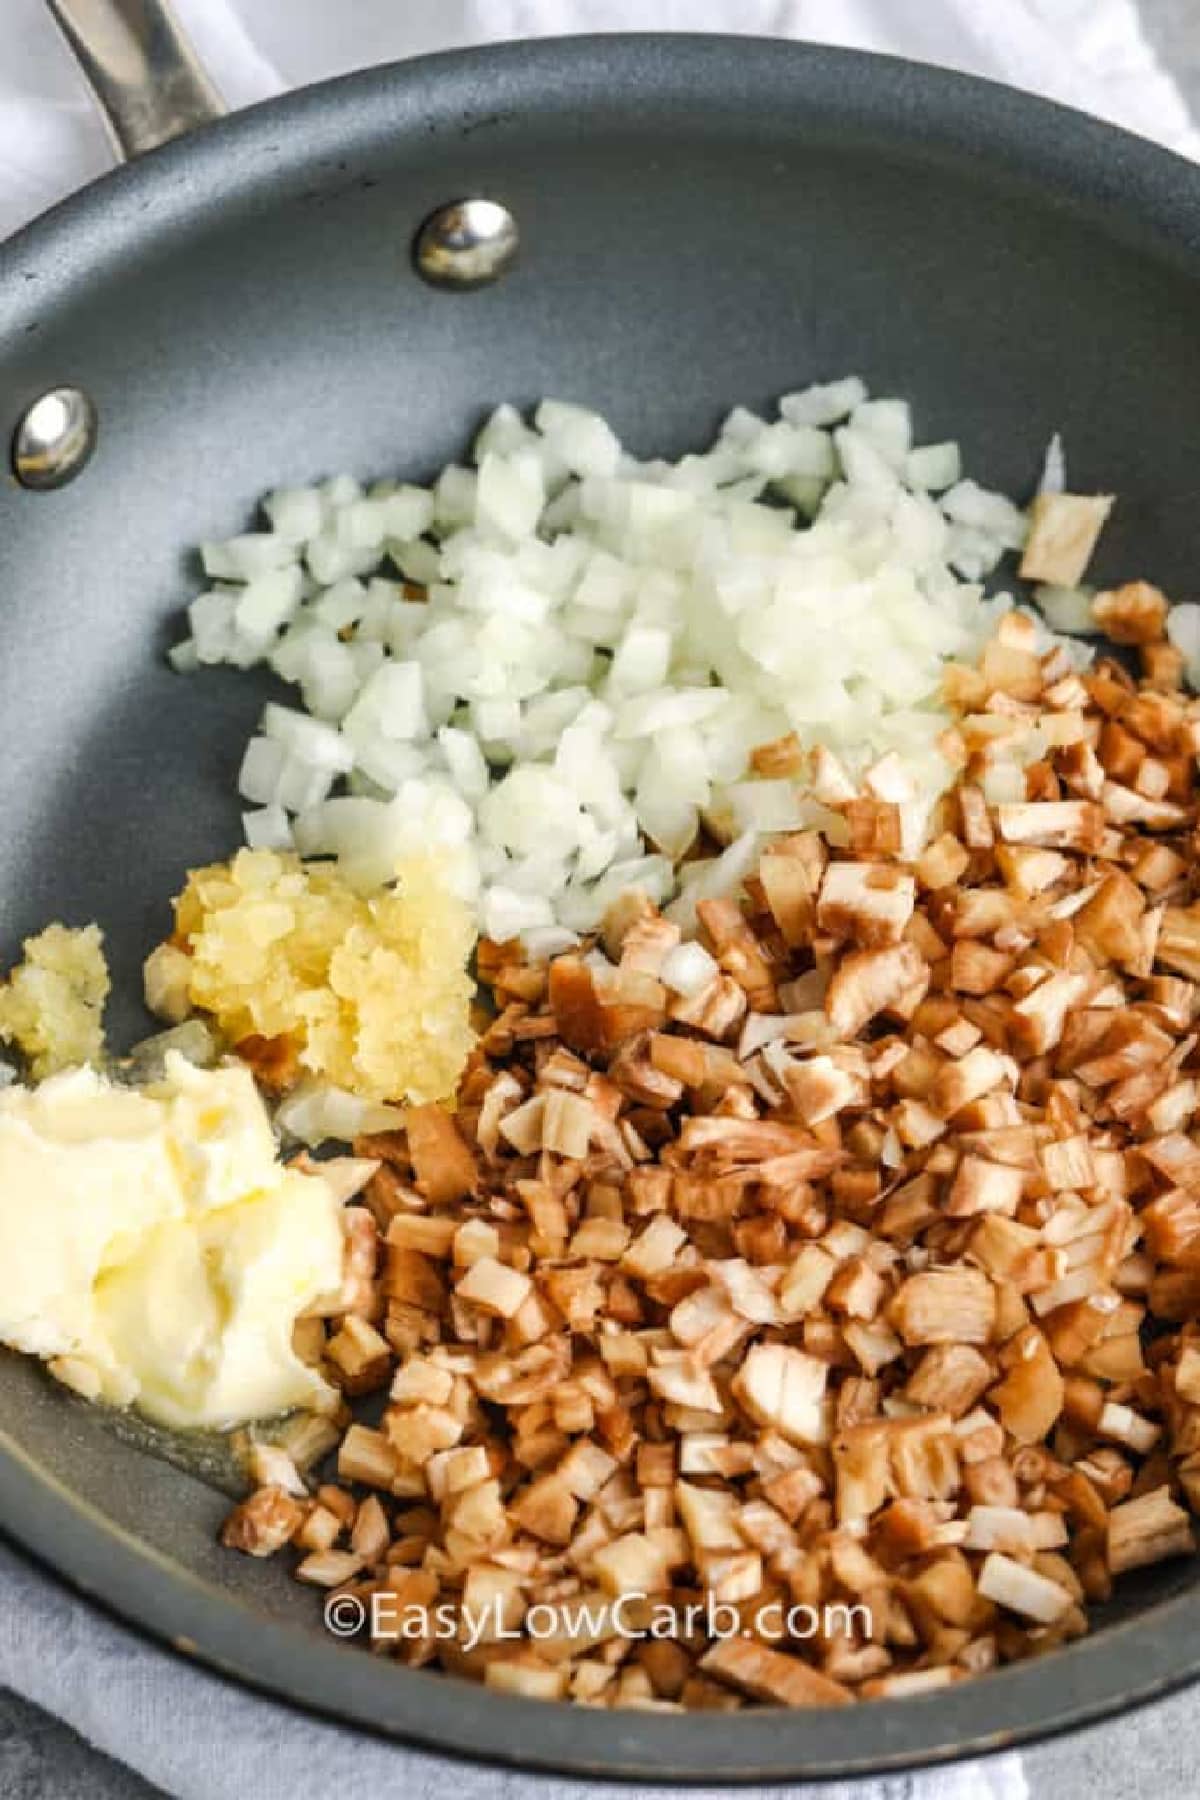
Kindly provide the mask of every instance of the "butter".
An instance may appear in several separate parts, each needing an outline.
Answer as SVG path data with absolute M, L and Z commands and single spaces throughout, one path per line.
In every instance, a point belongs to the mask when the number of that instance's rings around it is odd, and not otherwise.
M 218 1428 L 331 1399 L 331 1389 L 291 1348 L 296 1317 L 340 1288 L 344 1250 L 340 1204 L 325 1180 L 281 1166 L 267 1115 L 249 1071 L 240 1065 L 201 1071 L 171 1052 L 162 1081 L 139 1090 L 118 1087 L 87 1067 L 54 1076 L 35 1088 L 0 1089 L 0 1341 L 45 1359 L 68 1358 L 73 1384 L 114 1405 L 131 1405 L 173 1429 Z

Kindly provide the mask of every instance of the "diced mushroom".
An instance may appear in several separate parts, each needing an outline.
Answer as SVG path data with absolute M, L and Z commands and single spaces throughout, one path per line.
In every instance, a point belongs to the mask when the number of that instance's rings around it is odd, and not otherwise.
M 834 756 L 783 740 L 758 757 L 763 769 L 811 775 L 827 823 L 773 840 L 740 891 L 696 902 L 700 942 L 687 943 L 643 893 L 621 895 L 594 942 L 540 963 L 513 945 L 480 944 L 477 967 L 497 1006 L 450 1106 L 424 1107 L 319 1169 L 347 1207 L 344 1283 L 296 1324 L 294 1352 L 342 1392 L 245 1454 L 257 1491 L 228 1520 L 227 1539 L 257 1555 L 291 1544 L 304 1581 L 488 1611 L 514 1631 L 537 1603 L 556 1629 L 515 1647 L 489 1625 L 478 1646 L 428 1636 L 401 1646 L 402 1659 L 517 1692 L 610 1706 L 733 1709 L 762 1699 L 804 1704 L 922 1692 L 1071 1639 L 1121 1570 L 1192 1550 L 1188 1505 L 1200 1512 L 1200 1031 L 1200 916 L 1189 871 L 1200 832 L 1200 705 L 1162 658 L 1160 598 L 1134 584 L 1099 597 L 1096 617 L 1143 652 L 1141 675 L 1104 659 L 1077 673 L 1063 649 L 1041 654 L 1032 620 L 1007 614 L 976 667 L 948 667 L 945 698 L 958 715 L 938 741 L 955 783 L 933 814 L 933 843 L 914 843 L 911 781 L 897 756 L 883 756 L 856 785 Z M 753 1622 L 753 1638 L 626 1641 L 613 1602 L 635 1590 L 678 1604 L 706 1594 Z M 820 1606 L 832 1595 L 863 1599 L 872 1623 L 834 1625 L 810 1648 L 755 1615 L 760 1600 Z M 269 1079 L 285 1078 L 299 1046 L 263 1039 L 252 1052 Z M 380 1426 L 351 1422 L 346 1400 L 379 1389 Z M 310 1490 L 306 1472 L 336 1449 L 338 1478 Z M 68 1355 L 52 1368 L 88 1391 L 88 1370 Z M 570 1609 L 596 1609 L 581 1632 Z
M 599 1584 L 616 1598 L 629 1594 L 651 1594 L 670 1587 L 670 1571 L 661 1551 L 644 1534 L 635 1532 L 626 1534 L 601 1547 L 592 1558 L 592 1566 Z
M 484 1256 L 475 1261 L 456 1285 L 456 1294 L 487 1311 L 506 1319 L 514 1317 L 533 1289 L 529 1277 L 500 1263 L 494 1257 Z
M 975 1155 L 965 1155 L 960 1163 L 946 1202 L 946 1216 L 954 1218 L 970 1216 L 985 1212 L 996 1212 L 1011 1216 L 1016 1212 L 1023 1189 L 1023 1176 L 1020 1169 L 989 1161 Z
M 1063 1410 L 1065 1389 L 1062 1375 L 1045 1338 L 1035 1327 L 1030 1326 L 1016 1334 L 1005 1347 L 1002 1358 L 1007 1370 L 1005 1377 L 990 1393 L 990 1398 L 1009 1434 L 1020 1443 L 1037 1443 L 1048 1436 Z
M 1024 548 L 1020 569 L 1022 579 L 1068 588 L 1076 588 L 1083 579 L 1101 531 L 1113 505 L 1114 497 L 1109 495 L 1087 496 L 1059 493 L 1042 493 L 1035 498 L 1030 511 L 1030 531 Z
M 805 1125 L 813 1127 L 835 1116 L 845 1108 L 865 1104 L 868 1097 L 868 1085 L 862 1077 L 852 1073 L 828 1056 L 818 1055 L 802 1063 L 789 1063 L 782 1071 L 783 1085 L 798 1115 Z
M 356 1481 L 368 1486 L 390 1490 L 399 1472 L 397 1453 L 382 1432 L 356 1423 L 349 1427 L 338 1449 L 337 1462 L 338 1472 L 342 1479 Z
M 903 1341 L 910 1346 L 947 1343 L 984 1344 L 992 1338 L 996 1314 L 996 1294 L 991 1282 L 983 1272 L 964 1266 L 926 1271 L 912 1276 L 902 1284 L 892 1303 L 891 1318 Z
M 943 1117 L 950 1117 L 972 1102 L 1012 1079 L 1012 1066 L 1007 1059 L 986 1046 L 976 1046 L 956 1061 L 942 1068 L 934 1080 L 930 1092 L 930 1102 Z
M 817 904 L 817 927 L 836 936 L 852 937 L 865 948 L 898 943 L 913 913 L 915 902 L 915 879 L 888 865 L 835 862 L 826 867 Z
M 849 1041 L 877 1015 L 903 1001 L 927 977 L 927 965 L 918 951 L 909 943 L 903 942 L 890 947 L 853 953 L 841 961 L 826 994 L 825 1009 L 829 1020 L 840 1037 Z
M 744 1638 L 725 1638 L 714 1643 L 701 1660 L 701 1668 L 758 1699 L 793 1707 L 829 1706 L 847 1704 L 852 1697 L 847 1689 L 794 1656 L 773 1650 Z
M 662 1212 L 654 1216 L 646 1227 L 624 1252 L 621 1260 L 623 1269 L 643 1280 L 650 1278 L 670 1268 L 687 1240 L 686 1232 L 673 1220 Z
M 1169 1490 L 1165 1485 L 1114 1507 L 1108 1516 L 1107 1545 L 1109 1567 L 1116 1573 L 1192 1552 L 1195 1548 L 1188 1514 L 1171 1499 Z
M 295 1497 L 276 1484 L 259 1488 L 231 1512 L 222 1528 L 221 1541 L 228 1547 L 256 1557 L 272 1556 L 294 1538 L 306 1515 Z
M 1098 592 L 1092 600 L 1092 617 L 1098 631 L 1117 643 L 1129 645 L 1151 645 L 1164 637 L 1169 603 L 1160 590 L 1146 581 L 1135 581 L 1114 589 Z
M 774 1427 L 790 1442 L 818 1445 L 829 1441 L 830 1413 L 826 1397 L 827 1365 L 801 1351 L 782 1344 L 760 1343 L 750 1348 L 732 1385 L 738 1400 L 757 1423 Z
M 908 1382 L 905 1391 L 907 1398 L 919 1406 L 946 1413 L 956 1418 L 968 1412 L 991 1382 L 993 1374 L 992 1364 L 977 1350 L 964 1342 L 932 1346 L 926 1350 Z
M 1104 816 L 1100 807 L 1091 800 L 1041 801 L 1001 804 L 997 810 L 1000 833 L 1006 843 L 1091 852 L 1099 851 L 1103 840 Z
M 675 1483 L 674 1495 L 681 1521 L 695 1550 L 700 1551 L 736 1549 L 742 1546 L 743 1541 L 737 1528 L 735 1495 L 727 1490 L 705 1488 L 680 1480 Z
M 1073 1596 L 1062 1586 L 999 1551 L 994 1551 L 987 1556 L 980 1573 L 977 1589 L 981 1596 L 1039 1624 L 1051 1625 L 1073 1606 Z
M 430 1105 L 410 1109 L 405 1116 L 405 1126 L 416 1186 L 432 1204 L 446 1204 L 462 1198 L 473 1191 L 477 1178 L 476 1164 L 469 1147 L 459 1133 L 452 1117 L 439 1106 Z

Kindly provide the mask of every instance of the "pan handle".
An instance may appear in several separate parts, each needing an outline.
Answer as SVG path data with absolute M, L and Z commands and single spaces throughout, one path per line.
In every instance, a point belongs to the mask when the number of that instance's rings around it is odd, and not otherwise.
M 176 20 L 168 0 L 47 0 L 47 5 L 73 53 L 100 110 L 118 156 L 125 161 L 224 115 L 225 107 L 206 76 Z

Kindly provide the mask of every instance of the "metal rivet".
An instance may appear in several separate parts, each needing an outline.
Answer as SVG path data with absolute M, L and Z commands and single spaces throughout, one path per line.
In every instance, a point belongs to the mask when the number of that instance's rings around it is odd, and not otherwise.
M 47 490 L 63 486 L 82 470 L 95 447 L 98 425 L 96 410 L 90 398 L 79 388 L 64 386 L 47 391 L 29 406 L 16 428 L 13 440 L 12 461 L 17 480 L 28 489 Z
M 432 285 L 462 290 L 480 287 L 499 279 L 511 266 L 518 251 L 519 235 L 515 220 L 509 210 L 498 202 L 477 198 L 458 201 L 439 208 L 422 225 L 416 239 L 414 254 L 418 273 Z

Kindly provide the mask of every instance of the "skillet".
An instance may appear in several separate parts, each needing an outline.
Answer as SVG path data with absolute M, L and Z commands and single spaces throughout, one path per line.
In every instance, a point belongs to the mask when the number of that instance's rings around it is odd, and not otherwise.
M 152 0 L 53 0 L 129 153 L 203 125 L 92 186 L 0 248 L 0 440 L 15 447 L 0 487 L 0 740 L 5 778 L 0 874 L 0 956 L 51 918 L 104 923 L 115 969 L 115 1040 L 142 1035 L 139 968 L 188 865 L 230 853 L 239 835 L 232 774 L 269 686 L 229 671 L 183 682 L 161 660 L 200 574 L 187 546 L 245 528 L 261 491 L 340 470 L 426 479 L 461 450 L 490 406 L 552 394 L 601 408 L 637 453 L 675 454 L 706 437 L 726 408 L 850 371 L 914 401 L 923 438 L 958 437 L 973 475 L 1008 492 L 1029 492 L 1050 431 L 1064 433 L 1074 482 L 1121 495 L 1098 575 L 1137 572 L 1184 598 L 1194 578 L 1200 434 L 1200 171 L 1118 131 L 1003 88 L 891 60 L 752 39 L 634 36 L 551 41 L 432 58 L 335 81 L 213 124 L 217 103 Z M 16 1542 L 102 1605 L 215 1668 L 304 1708 L 445 1751 L 578 1774 L 721 1782 L 860 1775 L 984 1752 L 1093 1721 L 1163 1693 L 1200 1672 L 1200 1567 L 1173 1562 L 1127 1580 L 1092 1636 L 1052 1656 L 922 1698 L 844 1710 L 690 1718 L 582 1711 L 516 1699 L 369 1658 L 322 1633 L 313 1600 L 278 1568 L 220 1552 L 214 1537 L 228 1500 L 210 1484 L 124 1441 L 106 1418 L 66 1399 L 23 1359 L 0 1358 L 0 1523 Z M 520 242 L 500 278 L 458 291 L 422 280 L 413 257 L 420 226 L 449 203 L 483 198 L 507 207 Z M 433 237 L 455 273 L 479 215 Z M 67 386 L 87 397 L 74 410 L 44 396 Z

